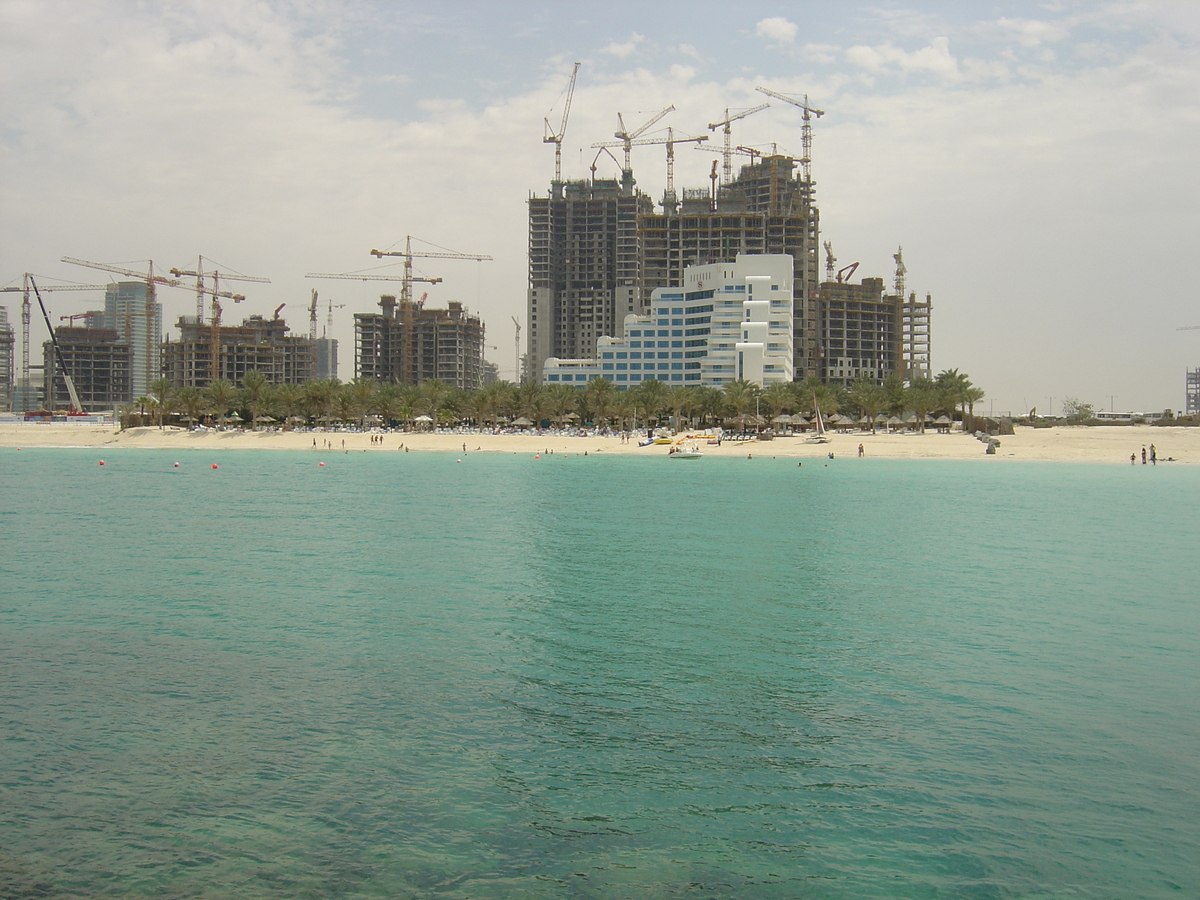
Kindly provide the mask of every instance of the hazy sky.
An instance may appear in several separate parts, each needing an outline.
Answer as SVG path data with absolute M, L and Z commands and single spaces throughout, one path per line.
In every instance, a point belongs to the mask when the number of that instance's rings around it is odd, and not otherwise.
M 486 320 L 490 357 L 513 377 L 513 315 L 525 323 L 527 197 L 547 192 L 554 150 L 542 141 L 545 117 L 557 126 L 572 63 L 582 61 L 564 145 L 564 177 L 587 177 L 596 142 L 613 138 L 617 111 L 639 125 L 669 103 L 677 109 L 659 124 L 696 136 L 731 110 L 766 102 L 755 85 L 809 98 L 827 114 L 815 123 L 813 165 L 823 230 L 840 262 L 891 282 L 895 247 L 903 245 L 910 289 L 933 295 L 932 366 L 966 371 L 998 410 L 1059 409 L 1065 396 L 1128 411 L 1182 407 L 1185 369 L 1200 363 L 1200 323 L 1197 280 L 1200 256 L 1200 2 L 700 2 L 572 3 L 169 0 L 138 2 L 0 0 L 0 284 L 17 284 L 22 272 L 95 284 L 108 276 L 59 262 L 63 254 L 119 265 L 193 268 L 198 255 L 273 283 L 241 285 L 248 301 L 226 309 L 227 322 L 287 304 L 281 315 L 304 334 L 311 288 L 333 302 L 344 380 L 353 376 L 352 312 L 373 310 L 384 284 L 305 280 L 305 272 L 347 272 L 379 266 L 368 250 L 400 246 L 408 233 L 437 248 L 492 255 L 494 262 L 422 261 L 419 271 L 445 280 L 429 289 L 431 306 L 458 299 Z M 777 103 L 735 125 L 734 142 L 800 154 L 799 110 Z M 662 146 L 634 150 L 638 185 L 659 200 L 666 178 Z M 704 187 L 714 154 L 679 147 L 676 186 Z M 98 294 L 49 294 L 55 317 L 99 306 Z M 161 292 L 167 322 L 194 311 L 194 294 L 168 289 Z M 611 160 L 600 160 L 600 177 L 616 174 Z M 15 322 L 19 304 L 0 298 Z

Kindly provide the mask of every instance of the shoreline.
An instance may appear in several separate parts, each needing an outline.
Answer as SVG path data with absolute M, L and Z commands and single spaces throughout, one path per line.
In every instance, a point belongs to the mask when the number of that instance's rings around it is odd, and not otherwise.
M 554 433 L 537 433 L 281 431 L 192 431 L 176 427 L 139 427 L 120 431 L 116 426 L 78 425 L 55 423 L 0 423 L 0 449 L 65 449 L 254 450 L 308 452 L 317 454 L 426 452 L 465 453 L 588 454 L 667 456 L 666 445 L 638 446 L 636 440 L 624 441 L 618 436 L 577 436 Z M 901 459 L 984 459 L 1129 464 L 1131 452 L 1141 465 L 1140 450 L 1155 445 L 1159 463 L 1200 465 L 1200 427 L 1148 426 L 1061 426 L 1050 428 L 1017 427 L 1015 435 L 999 436 L 1000 445 L 994 457 L 985 454 L 986 444 L 972 435 L 960 433 L 895 434 L 862 432 L 835 433 L 828 444 L 808 444 L 802 436 L 778 436 L 768 441 L 723 441 L 720 446 L 700 443 L 704 456 L 747 456 L 803 459 L 856 458 L 860 442 L 866 458 Z

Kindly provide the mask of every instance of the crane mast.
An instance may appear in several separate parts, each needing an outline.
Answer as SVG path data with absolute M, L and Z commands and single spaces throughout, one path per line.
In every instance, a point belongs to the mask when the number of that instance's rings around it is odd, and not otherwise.
M 552 131 L 548 119 L 544 119 L 546 135 L 543 139 L 543 143 L 553 143 L 555 147 L 555 182 L 561 182 L 561 146 L 565 133 L 577 76 L 581 63 L 575 62 L 572 74 L 568 85 L 561 124 L 557 132 Z
M 824 111 L 810 106 L 808 102 L 808 94 L 804 95 L 802 101 L 763 87 L 756 87 L 757 91 L 795 106 L 802 110 L 802 151 L 803 155 L 801 161 L 803 177 L 806 182 L 811 182 L 811 173 L 810 169 L 812 145 L 812 118 L 824 116 Z
M 214 293 L 219 290 L 220 279 L 247 282 L 270 283 L 270 279 L 259 277 L 222 273 L 215 269 L 210 272 L 204 272 L 205 257 L 200 256 L 195 270 L 170 269 L 170 274 L 176 277 L 185 276 L 194 276 L 197 280 L 195 287 L 197 298 L 197 324 L 203 324 L 204 312 L 204 298 L 206 294 L 210 296 L 234 296 Z M 211 278 L 214 286 L 211 290 L 207 288 L 204 282 L 204 278 Z
M 31 304 L 30 294 L 33 280 L 36 276 L 31 273 L 23 273 L 22 286 L 17 286 L 0 288 L 0 292 L 20 292 L 22 296 L 21 314 L 22 336 L 22 356 L 20 376 L 20 384 L 27 388 L 30 382 L 30 358 Z M 70 284 L 42 286 L 40 290 L 46 292 L 64 290 L 72 291 L 87 290 L 106 290 L 105 285 L 86 285 Z
M 708 125 L 709 131 L 714 131 L 718 128 L 722 128 L 724 137 L 723 184 L 729 184 L 732 180 L 732 148 L 731 127 L 732 123 L 770 107 L 768 102 L 755 107 L 731 114 L 729 108 L 725 108 L 725 119 Z
M 430 279 L 417 277 L 412 274 L 413 258 L 422 258 L 466 259 L 478 261 L 492 261 L 492 256 L 449 251 L 441 252 L 418 251 L 414 252 L 412 248 L 412 235 L 406 235 L 405 242 L 406 249 L 402 251 L 381 251 L 373 248 L 369 253 L 377 258 L 390 257 L 401 257 L 404 261 L 404 275 L 402 279 L 402 300 L 412 303 L 412 284 L 417 281 L 430 281 Z M 439 277 L 436 281 L 442 281 Z

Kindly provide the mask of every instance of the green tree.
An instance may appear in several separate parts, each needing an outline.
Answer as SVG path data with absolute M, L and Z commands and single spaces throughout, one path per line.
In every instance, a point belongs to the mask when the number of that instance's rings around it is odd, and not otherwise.
M 241 379 L 242 388 L 245 392 L 246 405 L 252 428 L 257 431 L 259 424 L 257 420 L 262 413 L 264 397 L 264 393 L 268 383 L 266 376 L 260 371 L 256 369 L 248 369 Z
M 183 411 L 185 416 L 194 423 L 199 421 L 206 408 L 207 401 L 202 391 L 198 388 L 189 386 L 179 390 L 176 396 L 177 405 Z
M 875 417 L 887 402 L 887 397 L 883 387 L 868 376 L 860 375 L 852 384 L 848 393 L 848 399 L 858 407 L 862 415 L 869 419 L 871 423 L 872 432 L 875 432 Z
M 905 393 L 906 401 L 906 407 L 914 413 L 921 433 L 925 433 L 925 419 L 931 410 L 938 409 L 943 401 L 943 394 L 932 380 L 926 377 L 918 377 L 912 379 Z
M 163 429 L 164 415 L 171 410 L 174 400 L 174 384 L 169 378 L 161 377 L 150 383 L 150 393 L 156 408 L 159 428 Z
M 1086 403 L 1074 397 L 1067 397 L 1063 403 L 1063 415 L 1067 420 L 1069 424 L 1081 424 L 1094 418 L 1095 414 L 1094 405 Z
M 738 379 L 726 383 L 722 388 L 727 412 L 739 420 L 739 430 L 745 433 L 745 420 L 755 409 L 761 393 L 761 388 L 753 382 L 743 379 Z
M 219 419 L 223 419 L 234 407 L 238 400 L 238 392 L 233 383 L 226 379 L 217 379 L 212 381 L 203 389 L 209 410 Z
M 598 427 L 604 427 L 609 419 L 616 389 L 613 382 L 603 377 L 596 377 L 589 381 L 583 391 L 584 397 L 584 406 L 593 423 Z
M 671 390 L 666 382 L 653 378 L 642 381 L 631 391 L 639 416 L 646 421 L 647 425 L 653 425 L 667 404 Z

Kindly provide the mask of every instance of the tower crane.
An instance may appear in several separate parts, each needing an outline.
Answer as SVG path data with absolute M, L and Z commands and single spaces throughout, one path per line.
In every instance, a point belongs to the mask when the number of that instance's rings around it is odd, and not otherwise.
M 835 269 L 837 258 L 834 256 L 831 242 L 827 240 L 822 243 L 826 254 L 826 281 L 833 281 L 835 274 Z
M 340 309 L 345 308 L 345 304 L 333 304 L 331 300 L 328 303 L 327 326 L 327 331 L 326 336 L 332 333 L 333 325 L 333 317 L 332 312 L 335 308 Z
M 199 256 L 196 270 L 183 270 L 176 268 L 169 269 L 170 274 L 177 277 L 184 276 L 193 276 L 197 278 L 195 290 L 197 295 L 197 323 L 202 325 L 204 314 L 204 295 L 213 293 L 205 288 L 204 278 L 212 278 L 214 291 L 219 289 L 220 279 L 248 282 L 270 283 L 270 279 L 266 278 L 251 276 L 223 274 L 215 269 L 209 273 L 204 271 L 204 256 Z
M 573 71 L 568 85 L 561 124 L 557 132 L 552 131 L 548 118 L 544 119 L 545 125 L 545 135 L 542 143 L 553 143 L 555 147 L 555 182 L 561 182 L 561 146 L 565 133 L 577 76 L 581 63 L 575 61 Z
M 631 149 L 634 140 L 676 108 L 672 104 L 659 112 L 642 125 L 631 132 L 625 124 L 621 112 L 617 113 L 620 130 L 614 133 L 614 137 L 619 138 L 624 149 L 624 172 L 631 172 Z
M 121 267 L 63 256 L 61 261 L 123 275 L 145 282 L 147 286 L 146 297 L 147 344 L 146 349 L 147 368 L 146 373 L 146 383 L 152 382 L 157 375 L 151 362 L 158 359 L 157 350 L 159 337 L 151 326 L 155 316 L 156 285 L 197 290 L 201 295 L 206 294 L 212 298 L 212 381 L 218 377 L 219 365 L 219 334 L 218 329 L 221 313 L 221 308 L 217 298 L 231 299 L 238 304 L 245 299 L 244 295 L 202 286 L 198 288 L 184 284 L 176 278 L 153 275 L 153 262 L 149 261 L 147 274 Z M 203 324 L 201 315 L 198 324 Z
M 317 332 L 317 310 L 318 292 L 314 288 L 311 293 L 311 300 L 309 308 L 310 340 L 316 340 Z
M 31 310 L 30 293 L 35 276 L 31 273 L 24 273 L 22 286 L 0 287 L 0 292 L 22 292 L 21 318 L 22 330 L 22 360 L 20 378 L 20 384 L 27 387 L 30 382 L 30 346 Z M 57 285 L 41 286 L 40 291 L 45 292 L 63 290 L 77 291 L 82 290 L 105 290 L 105 285 L 85 285 L 69 284 L 67 285 Z
M 810 106 L 808 102 L 808 94 L 804 95 L 802 101 L 760 86 L 756 90 L 771 97 L 778 99 L 797 107 L 803 111 L 802 140 L 802 155 L 801 162 L 803 175 L 806 182 L 811 182 L 811 173 L 810 169 L 812 142 L 812 131 L 811 122 L 814 117 L 818 118 L 824 115 L 824 111 Z
M 521 326 L 519 320 L 515 315 L 511 317 L 515 327 L 515 351 L 516 383 L 522 383 L 520 345 L 520 338 Z
M 731 114 L 730 109 L 725 108 L 725 119 L 708 125 L 709 131 L 714 131 L 718 128 L 722 128 L 724 137 L 724 150 L 723 183 L 728 184 L 732 179 L 732 167 L 731 160 L 732 150 L 731 127 L 732 123 L 761 111 L 769 107 L 770 103 L 765 103 L 755 107 Z
M 466 259 L 478 261 L 492 261 L 492 256 L 449 251 L 439 252 L 419 251 L 413 252 L 412 247 L 412 235 L 406 235 L 405 242 L 406 249 L 402 251 L 383 251 L 372 249 L 369 253 L 377 258 L 390 257 L 400 257 L 404 259 L 404 271 L 401 300 L 412 302 L 412 283 L 418 281 L 424 281 L 432 283 L 441 282 L 440 277 L 435 280 L 413 276 L 412 271 L 412 262 L 414 258 Z
M 666 195 L 673 200 L 675 195 L 673 174 L 675 157 L 674 148 L 675 144 L 690 143 L 701 143 L 708 140 L 708 136 L 686 136 L 676 137 L 672 127 L 668 126 L 666 137 L 645 138 L 622 141 L 599 142 L 592 145 L 593 148 L 605 148 L 623 146 L 626 151 L 626 168 L 630 167 L 628 154 L 632 145 L 666 145 L 667 174 Z

